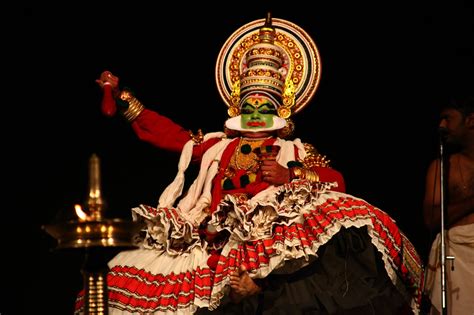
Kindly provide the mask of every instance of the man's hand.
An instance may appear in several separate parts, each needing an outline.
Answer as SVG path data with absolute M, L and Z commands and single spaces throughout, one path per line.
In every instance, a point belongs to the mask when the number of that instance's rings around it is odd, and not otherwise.
M 274 159 L 267 159 L 263 160 L 260 168 L 262 172 L 263 180 L 273 185 L 281 185 L 290 182 L 290 173 L 289 169 L 282 166 Z
M 110 117 L 115 115 L 116 111 L 116 105 L 115 98 L 117 98 L 120 93 L 118 86 L 119 85 L 119 81 L 118 77 L 113 76 L 109 71 L 104 71 L 96 82 L 102 88 L 103 92 L 103 96 L 101 108 L 103 114 Z
M 230 299 L 235 303 L 239 302 L 246 297 L 257 294 L 262 290 L 252 279 L 249 275 L 247 270 L 244 265 L 241 265 L 239 269 L 234 271 L 230 275 L 230 287 L 231 285 Z
M 96 81 L 96 82 L 102 89 L 106 85 L 110 85 L 115 95 L 119 90 L 119 78 L 115 76 L 109 71 L 103 71 L 100 76 Z

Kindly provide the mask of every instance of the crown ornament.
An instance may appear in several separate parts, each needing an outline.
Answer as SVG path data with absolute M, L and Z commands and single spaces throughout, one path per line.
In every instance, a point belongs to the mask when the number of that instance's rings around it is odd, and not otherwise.
M 303 29 L 291 22 L 281 19 L 273 18 L 269 12 L 265 19 L 256 20 L 241 27 L 230 36 L 221 49 L 217 60 L 215 73 L 218 90 L 222 98 L 228 106 L 228 116 L 233 117 L 240 115 L 240 107 L 245 97 L 251 93 L 263 93 L 271 96 L 276 106 L 278 116 L 287 120 L 306 106 L 314 95 L 319 83 L 321 72 L 321 66 L 319 52 L 313 40 Z

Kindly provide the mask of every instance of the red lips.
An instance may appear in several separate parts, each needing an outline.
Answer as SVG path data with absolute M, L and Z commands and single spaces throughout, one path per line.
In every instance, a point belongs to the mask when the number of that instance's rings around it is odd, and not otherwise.
M 247 126 L 253 127 L 257 127 L 261 126 L 262 127 L 266 126 L 266 123 L 264 122 L 258 122 L 254 121 L 252 122 L 247 122 Z

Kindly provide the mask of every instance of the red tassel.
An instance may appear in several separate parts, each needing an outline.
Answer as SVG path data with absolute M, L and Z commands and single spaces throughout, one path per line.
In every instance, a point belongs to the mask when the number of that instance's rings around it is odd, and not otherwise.
M 103 86 L 103 96 L 101 109 L 103 114 L 110 117 L 116 114 L 116 104 L 112 94 L 112 88 L 111 84 L 105 83 Z

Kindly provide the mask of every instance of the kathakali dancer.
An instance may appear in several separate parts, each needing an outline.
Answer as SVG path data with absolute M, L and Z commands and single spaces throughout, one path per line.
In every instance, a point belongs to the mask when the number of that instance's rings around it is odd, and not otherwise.
M 228 107 L 229 118 L 223 132 L 205 133 L 192 133 L 164 116 L 145 107 L 129 90 L 119 88 L 119 79 L 106 70 L 96 82 L 111 94 L 108 113 L 120 112 L 130 123 L 138 137 L 162 149 L 181 153 L 176 177 L 162 193 L 157 206 L 141 205 L 132 209 L 133 220 L 146 222 L 138 249 L 121 251 L 109 262 L 108 285 L 109 314 L 337 314 L 385 314 L 418 313 L 423 281 L 423 267 L 419 256 L 411 243 L 387 213 L 363 200 L 346 193 L 343 175 L 329 166 L 329 161 L 311 145 L 297 138 L 290 140 L 294 125 L 291 118 L 308 104 L 318 87 L 321 71 L 320 56 L 314 41 L 304 30 L 290 21 L 266 17 L 246 24 L 232 34 L 221 49 L 216 66 L 217 89 Z M 186 170 L 191 163 L 200 163 L 199 173 L 184 195 L 183 190 Z M 76 313 L 84 312 L 83 291 L 77 298 Z

